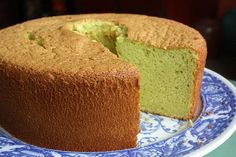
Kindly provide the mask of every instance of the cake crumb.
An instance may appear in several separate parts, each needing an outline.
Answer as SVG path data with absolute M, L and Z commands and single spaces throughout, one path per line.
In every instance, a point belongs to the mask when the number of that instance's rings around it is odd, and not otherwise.
M 36 40 L 36 42 L 37 44 L 45 49 L 45 47 L 43 43 L 43 41 L 44 41 L 42 37 L 38 36 L 37 38 L 32 32 L 27 32 L 27 36 L 29 40 Z
M 197 141 L 197 145 L 198 144 L 200 145 L 204 143 L 201 141 Z
M 189 126 L 187 127 L 193 127 L 193 123 L 192 120 L 189 120 L 187 125 Z
M 185 139 L 184 137 L 182 141 L 184 142 L 182 143 L 184 143 L 188 142 L 187 141 L 186 137 Z
M 77 29 L 75 25 L 72 26 L 72 31 L 77 31 Z
M 148 122 L 149 120 L 150 119 L 145 117 L 144 120 L 144 121 Z
M 31 40 L 35 40 L 35 37 L 33 33 L 31 32 L 27 32 L 28 39 Z
M 42 37 L 39 36 L 37 39 L 37 44 L 45 49 L 45 46 L 44 46 Z
M 206 115 L 210 115 L 215 114 L 213 112 L 209 111 L 204 113 L 206 113 Z
M 213 127 L 212 123 L 211 125 L 210 123 L 208 126 L 209 129 L 212 129 Z

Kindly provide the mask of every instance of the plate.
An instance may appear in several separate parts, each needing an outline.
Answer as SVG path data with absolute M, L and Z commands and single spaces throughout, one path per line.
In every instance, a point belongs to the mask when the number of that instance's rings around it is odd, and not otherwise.
M 136 148 L 107 152 L 74 152 L 54 150 L 35 146 L 25 143 L 13 137 L 1 128 L 0 131 L 0 156 L 15 156 L 19 157 L 23 156 L 48 157 L 104 157 L 145 157 L 168 156 L 203 156 L 216 148 L 231 136 L 236 129 L 236 89 L 230 82 L 218 74 L 208 69 L 205 69 L 201 92 L 203 103 L 203 108 L 201 113 L 197 120 L 192 124 L 188 122 L 146 113 L 141 113 L 141 132 L 138 136 L 138 145 Z

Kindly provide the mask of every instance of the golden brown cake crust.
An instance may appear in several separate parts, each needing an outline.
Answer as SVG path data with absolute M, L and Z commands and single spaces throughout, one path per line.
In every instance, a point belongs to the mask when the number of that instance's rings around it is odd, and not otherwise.
M 95 43 L 83 36 L 74 33 L 68 30 L 63 29 L 64 25 L 69 22 L 75 22 L 86 19 L 98 19 L 117 22 L 125 25 L 128 29 L 128 38 L 165 49 L 172 49 L 189 48 L 195 51 L 198 56 L 198 67 L 195 73 L 196 79 L 193 93 L 194 95 L 192 111 L 189 115 L 189 119 L 193 116 L 200 94 L 200 89 L 206 55 L 206 45 L 204 40 L 198 32 L 182 24 L 169 20 L 141 15 L 121 14 L 88 14 L 86 15 L 64 16 L 45 18 L 30 21 L 7 28 L 0 31 L 0 106 L 0 124 L 11 133 L 17 137 L 34 144 L 55 149 L 85 151 L 96 151 L 120 149 L 132 147 L 136 146 L 136 136 L 139 131 L 139 74 L 135 66 L 118 58 L 99 43 Z M 29 40 L 27 34 L 29 32 L 42 39 L 43 46 L 39 46 L 35 40 Z
M 136 146 L 137 136 L 139 132 L 140 111 L 139 102 L 139 75 L 136 70 L 130 69 L 121 73 L 97 75 L 98 76 L 83 77 L 76 75 L 65 75 L 58 73 L 51 74 L 45 73 L 38 73 L 28 69 L 24 69 L 10 64 L 2 63 L 0 66 L 0 80 L 1 84 L 0 89 L 0 125 L 16 137 L 21 139 L 29 143 L 44 147 L 63 150 L 84 151 L 104 151 L 130 148 Z
M 55 149 L 81 151 L 104 151 L 128 148 L 136 146 L 137 136 L 140 130 L 139 125 L 140 118 L 139 93 L 139 74 L 135 66 L 119 59 L 105 48 L 98 43 L 91 42 L 88 38 L 75 34 L 68 30 L 64 30 L 63 27 L 72 17 L 54 17 L 30 21 L 1 30 L 0 53 L 0 124 L 8 131 L 16 137 L 28 142 L 36 145 Z M 30 41 L 27 33 L 33 33 L 36 39 Z M 43 46 L 36 42 L 40 38 Z

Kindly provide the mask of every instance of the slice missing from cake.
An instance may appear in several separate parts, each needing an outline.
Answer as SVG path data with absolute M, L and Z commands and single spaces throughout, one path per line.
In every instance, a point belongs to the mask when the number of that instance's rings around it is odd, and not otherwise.
M 185 120 L 191 120 L 194 116 L 195 109 L 199 98 L 200 100 L 199 89 L 200 84 L 199 81 L 199 75 L 203 74 L 198 70 L 203 68 L 199 61 L 203 59 L 200 53 L 190 47 L 175 47 L 171 48 L 161 47 L 157 47 L 140 41 L 129 39 L 128 34 L 128 28 L 123 24 L 116 22 L 112 22 L 99 20 L 87 19 L 87 20 L 70 23 L 65 26 L 65 28 L 81 35 L 86 36 L 94 42 L 99 42 L 120 58 L 126 61 L 136 65 L 141 74 L 141 110 L 147 112 Z M 150 35 L 144 35 L 143 38 L 148 37 Z

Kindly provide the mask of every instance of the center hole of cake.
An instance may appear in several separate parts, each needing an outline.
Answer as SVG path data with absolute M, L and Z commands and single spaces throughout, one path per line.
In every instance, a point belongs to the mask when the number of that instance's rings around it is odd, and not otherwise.
M 90 20 L 88 21 L 84 21 L 76 23 L 73 24 L 73 26 L 72 31 L 77 32 L 82 35 L 84 35 L 94 41 L 99 42 L 105 46 L 107 48 L 113 53 L 117 55 L 116 46 L 116 42 L 117 38 L 127 37 L 127 28 L 123 25 L 117 23 L 105 21 L 97 20 Z

